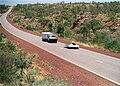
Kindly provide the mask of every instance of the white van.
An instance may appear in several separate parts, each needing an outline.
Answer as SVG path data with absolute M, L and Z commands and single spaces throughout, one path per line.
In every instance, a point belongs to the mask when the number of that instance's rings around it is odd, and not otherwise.
M 57 37 L 52 34 L 54 33 L 48 32 L 42 32 L 42 41 L 52 42 L 57 43 Z

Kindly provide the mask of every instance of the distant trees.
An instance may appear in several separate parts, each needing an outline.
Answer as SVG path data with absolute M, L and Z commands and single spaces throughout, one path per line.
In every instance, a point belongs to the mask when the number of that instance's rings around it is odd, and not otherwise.
M 112 21 L 113 22 L 117 21 L 117 17 L 115 16 L 110 16 L 108 20 L 108 21 Z
M 43 25 L 43 28 L 48 25 L 49 22 L 50 24 L 50 20 L 48 19 L 43 18 L 39 18 L 38 20 L 39 24 L 40 22 L 42 27 Z
M 8 7 L 9 6 L 4 5 L 0 5 L 0 12 L 1 14 L 6 12 Z

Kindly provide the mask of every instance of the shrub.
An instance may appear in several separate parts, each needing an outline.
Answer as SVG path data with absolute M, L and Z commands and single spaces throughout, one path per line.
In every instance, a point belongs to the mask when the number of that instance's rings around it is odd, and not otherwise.
M 69 30 L 65 30 L 65 34 L 64 32 L 65 36 L 65 37 L 70 38 L 72 38 L 72 32 Z
M 2 42 L 2 35 L 0 35 L 0 42 Z
M 25 27 L 25 29 L 33 31 L 36 31 L 38 29 L 33 27 L 32 27 L 28 25 L 28 26 Z
M 56 80 L 52 77 L 48 76 L 46 76 L 43 80 L 37 81 L 33 83 L 33 86 L 72 86 L 70 84 L 66 83 L 63 81 Z
M 57 29 L 57 33 L 61 36 L 65 35 L 64 34 L 64 26 L 62 24 L 58 24 Z

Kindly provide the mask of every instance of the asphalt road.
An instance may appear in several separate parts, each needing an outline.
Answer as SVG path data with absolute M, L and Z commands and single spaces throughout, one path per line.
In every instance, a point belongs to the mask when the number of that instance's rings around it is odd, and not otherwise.
M 6 19 L 7 14 L 9 13 L 11 9 L 7 12 L 8 13 L 3 14 L 1 18 L 0 19 L 1 23 L 5 30 L 19 38 L 20 38 L 26 41 L 31 43 L 32 44 L 49 52 L 59 57 L 72 63 L 89 71 L 102 77 L 119 85 L 120 85 L 120 59 L 119 59 L 112 57 L 101 54 L 91 51 L 80 48 L 81 49 L 68 49 L 64 48 L 64 46 L 65 44 L 59 42 L 57 43 L 50 43 L 44 42 L 42 41 L 40 36 L 36 36 L 22 31 L 18 29 L 17 29 L 9 23 Z

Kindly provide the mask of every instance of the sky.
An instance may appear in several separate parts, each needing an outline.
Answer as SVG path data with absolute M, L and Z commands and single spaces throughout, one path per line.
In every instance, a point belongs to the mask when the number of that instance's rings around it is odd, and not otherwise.
M 105 2 L 116 1 L 120 1 L 120 0 L 0 0 L 0 4 L 13 5 L 19 4 L 23 4 L 32 3 L 30 4 L 39 3 L 55 3 L 64 1 L 65 3 L 74 2 L 93 2 L 91 1 L 100 2 Z

